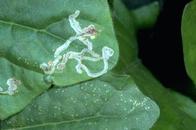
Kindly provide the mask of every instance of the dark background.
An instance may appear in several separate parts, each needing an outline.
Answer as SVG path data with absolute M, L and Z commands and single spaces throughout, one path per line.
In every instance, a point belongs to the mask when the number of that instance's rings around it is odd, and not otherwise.
M 154 1 L 159 1 L 161 10 L 157 21 L 154 27 L 150 28 L 151 29 L 140 30 L 138 34 L 139 48 L 139 56 L 144 64 L 154 75 L 164 86 L 170 88 L 190 97 L 196 101 L 196 89 L 194 89 L 192 81 L 189 78 L 186 72 L 184 64 L 183 55 L 182 41 L 181 32 L 181 19 L 184 7 L 191 0 L 124 0 L 124 1 L 129 9 L 133 9 L 150 3 Z

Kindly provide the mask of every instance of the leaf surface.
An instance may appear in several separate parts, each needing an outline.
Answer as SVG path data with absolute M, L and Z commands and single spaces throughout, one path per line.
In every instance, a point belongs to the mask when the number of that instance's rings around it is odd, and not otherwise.
M 40 94 L 44 91 L 49 88 L 50 85 L 49 85 L 44 82 L 41 74 L 33 71 L 31 71 L 15 65 L 6 60 L 7 59 L 0 58 L 0 83 L 1 83 L 0 87 L 5 91 L 8 89 L 8 85 L 6 83 L 8 79 L 13 77 L 18 80 L 20 80 L 21 84 L 19 85 L 17 90 L 18 92 L 13 95 L 0 95 L 0 120 L 4 119 L 22 110 L 27 104 L 31 103 L 32 99 L 39 95 Z
M 145 95 L 149 97 L 157 103 L 160 109 L 160 116 L 151 129 L 154 130 L 182 130 L 195 129 L 196 127 L 196 115 L 195 117 L 196 109 L 196 104 L 190 99 L 178 93 L 171 90 L 165 88 L 150 72 L 142 63 L 140 59 L 139 59 L 137 55 L 138 55 L 137 51 L 133 50 L 132 46 L 134 46 L 138 44 L 137 39 L 135 35 L 131 35 L 130 34 L 136 34 L 137 32 L 136 23 L 133 15 L 127 15 L 128 19 L 134 23 L 136 24 L 135 26 L 133 23 L 133 26 L 128 28 L 123 28 L 126 29 L 122 30 L 119 29 L 120 25 L 126 25 L 126 21 L 125 23 L 121 18 L 121 23 L 118 22 L 114 22 L 115 24 L 114 23 L 115 30 L 119 30 L 119 33 L 124 35 L 117 35 L 117 38 L 120 42 L 119 46 L 120 50 L 120 56 L 118 64 L 113 71 L 117 73 L 121 73 L 130 75 L 132 77 L 139 88 Z M 116 16 L 115 14 L 114 20 L 118 20 L 121 16 L 125 14 L 125 13 L 122 14 L 118 12 Z M 130 40 L 127 42 L 120 40 L 123 36 Z M 142 23 L 145 25 L 149 25 L 152 23 L 146 23 L 141 20 L 145 20 L 144 19 L 140 19 L 140 23 Z M 129 35 L 128 32 L 127 34 L 125 30 L 129 31 L 130 31 Z M 151 8 L 156 8 L 155 6 L 151 6 Z M 155 9 L 149 9 L 151 10 L 158 11 Z M 115 9 L 113 10 L 117 11 L 120 9 Z M 154 64 L 156 64 L 156 61 L 154 61 Z M 151 13 L 154 14 L 158 14 L 156 13 Z M 154 15 L 155 18 L 157 16 L 155 15 Z M 141 9 L 136 9 L 139 10 Z M 126 52 L 128 53 L 123 53 Z
M 107 46 L 114 50 L 114 54 L 109 60 L 109 69 L 113 68 L 116 63 L 118 59 L 118 47 L 114 33 L 113 26 L 107 1 L 103 0 L 60 0 L 56 1 L 50 0 L 20 0 L 16 1 L 10 0 L 0 0 L 0 56 L 6 58 L 11 62 L 29 70 L 38 72 L 43 75 L 43 71 L 40 69 L 40 64 L 44 63 L 48 63 L 49 61 L 54 60 L 54 50 L 55 50 L 72 36 L 75 36 L 75 31 L 72 29 L 67 18 L 77 10 L 79 10 L 80 14 L 77 19 L 79 21 L 81 28 L 87 27 L 88 25 L 93 24 L 96 28 L 98 33 L 95 39 L 92 40 L 93 44 L 93 50 L 98 54 L 102 55 L 102 47 Z M 60 86 L 68 85 L 91 79 L 84 71 L 81 75 L 77 73 L 75 68 L 76 64 L 76 60 L 69 60 L 65 68 L 62 72 L 57 72 L 52 75 L 53 84 Z M 84 64 L 88 67 L 90 71 L 95 72 L 100 72 L 103 68 L 103 61 L 96 62 L 88 61 L 84 61 Z M 76 40 L 70 46 L 64 53 L 71 51 L 80 52 L 83 48 L 87 47 L 80 42 Z
M 184 59 L 187 72 L 191 79 L 196 83 L 196 67 L 195 69 L 196 63 L 196 39 L 195 35 L 196 31 L 196 23 L 195 25 L 196 18 L 196 14 L 194 13 L 196 10 L 196 1 L 191 1 L 193 2 L 188 3 L 185 8 L 183 13 L 182 22 L 182 27 L 181 27 L 183 43 Z
M 15 95 L 0 95 L 0 119 L 4 119 L 20 111 L 36 97 L 53 84 L 59 86 L 64 86 L 91 79 L 85 72 L 78 74 L 75 68 L 76 64 L 76 60 L 70 60 L 63 71 L 55 73 L 50 77 L 49 82 L 47 77 L 40 68 L 40 64 L 54 59 L 54 50 L 65 42 L 70 37 L 75 35 L 75 31 L 71 28 L 68 17 L 77 10 L 80 10 L 80 14 L 77 19 L 79 22 L 81 27 L 83 28 L 91 24 L 95 25 L 98 33 L 95 39 L 93 41 L 93 48 L 95 52 L 101 55 L 103 46 L 108 46 L 114 50 L 114 55 L 109 60 L 109 71 L 116 64 L 118 57 L 118 47 L 114 33 L 113 26 L 107 1 L 103 0 L 97 0 L 93 1 L 89 0 L 60 0 L 56 1 L 50 0 L 20 0 L 16 1 L 12 0 L 0 0 L 0 81 L 0 85 L 5 91 L 8 87 L 6 82 L 9 78 L 14 77 L 21 81 L 21 86 L 19 86 L 19 92 Z M 93 72 L 100 72 L 103 68 L 103 61 L 98 62 L 84 61 L 84 64 Z M 68 51 L 74 51 L 79 52 L 85 47 L 79 40 L 73 42 L 65 53 Z
M 122 76 L 110 74 L 100 79 L 96 79 L 77 85 L 71 86 L 64 88 L 53 88 L 46 92 L 40 96 L 27 107 L 20 113 L 6 120 L 1 122 L 2 130 L 11 129 L 22 130 L 29 129 L 27 130 L 35 129 L 39 130 L 48 129 L 54 130 L 55 129 L 80 130 L 118 130 L 141 129 L 147 129 L 151 128 L 154 123 L 157 119 L 159 115 L 159 109 L 157 105 L 149 98 L 143 95 L 139 90 L 131 78 L 127 76 Z M 112 83 L 113 81 L 118 82 L 118 85 L 116 86 Z M 110 76 L 110 79 L 106 78 Z M 104 80 L 108 79 L 108 81 Z

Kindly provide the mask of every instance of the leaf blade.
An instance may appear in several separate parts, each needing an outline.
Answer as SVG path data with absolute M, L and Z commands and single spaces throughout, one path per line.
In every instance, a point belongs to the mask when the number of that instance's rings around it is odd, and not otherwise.
M 118 46 L 115 37 L 111 20 L 109 8 L 106 1 L 102 0 L 102 1 L 73 1 L 69 0 L 65 1 L 57 1 L 55 2 L 51 0 L 47 1 L 31 1 L 21 0 L 17 2 L 13 2 L 12 0 L 4 1 L 6 0 L 1 0 L 0 20 L 1 36 L 0 38 L 1 42 L 0 50 L 2 50 L 1 56 L 6 58 L 15 64 L 19 65 L 25 68 L 38 72 L 43 73 L 40 68 L 40 64 L 47 61 L 53 60 L 54 50 L 61 45 L 71 36 L 75 35 L 73 30 L 70 26 L 68 20 L 68 16 L 73 13 L 77 10 L 81 10 L 81 15 L 78 19 L 82 27 L 86 27 L 90 24 L 94 24 L 98 30 L 103 30 L 97 36 L 96 40 L 93 40 L 94 44 L 93 44 L 95 51 L 101 55 L 101 50 L 103 46 L 107 46 L 113 48 L 115 52 L 111 58 L 109 62 L 109 69 L 112 69 L 115 65 L 118 59 Z M 68 67 L 61 73 L 57 73 L 53 75 L 54 84 L 59 86 L 63 86 L 87 80 L 93 78 L 88 76 L 84 73 L 80 75 L 77 73 L 74 67 L 76 64 L 75 62 L 71 62 L 67 65 Z M 87 62 L 86 64 L 93 72 L 100 71 L 103 67 L 103 63 L 99 62 L 95 67 L 95 64 L 91 62 Z M 81 43 L 76 42 L 72 44 L 71 50 L 81 51 L 80 49 L 84 47 Z M 75 80 L 71 80 L 64 76 L 68 75 L 75 78 Z M 21 61 L 15 60 L 20 57 Z M 69 5 L 69 9 L 65 8 Z M 78 6 L 75 7 L 76 2 Z M 95 7 L 98 10 L 94 10 Z M 65 26 L 65 29 L 61 28 Z
M 149 129 L 157 119 L 159 114 L 159 110 L 157 105 L 151 100 L 142 94 L 134 83 L 131 78 L 127 79 L 128 84 L 124 85 L 121 90 L 117 89 L 109 83 L 117 79 L 112 74 L 110 82 L 106 82 L 99 79 L 94 80 L 90 81 L 77 85 L 71 86 L 67 88 L 53 88 L 39 97 L 30 105 L 22 112 L 15 116 L 7 120 L 2 122 L 2 129 L 8 129 L 12 128 L 17 129 L 58 129 L 60 128 L 77 130 L 78 129 L 82 130 L 99 129 L 114 129 L 118 130 L 125 129 L 133 129 L 131 128 L 140 129 Z M 121 79 L 119 82 L 124 84 Z M 43 124 L 40 122 L 46 122 Z M 31 115 L 28 114 L 30 111 Z

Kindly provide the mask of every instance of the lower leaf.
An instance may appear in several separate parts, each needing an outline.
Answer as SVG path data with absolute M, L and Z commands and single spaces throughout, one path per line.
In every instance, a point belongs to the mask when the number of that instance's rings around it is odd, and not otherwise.
M 147 129 L 151 128 L 154 123 L 157 119 L 159 115 L 159 109 L 157 105 L 149 98 L 143 95 L 139 90 L 131 78 L 126 76 L 106 75 L 106 77 L 86 82 L 81 84 L 68 87 L 64 88 L 53 88 L 43 94 L 36 99 L 32 104 L 25 108 L 25 110 L 18 114 L 2 122 L 2 130 L 11 129 L 19 130 L 29 129 L 44 130 L 42 129 L 52 130 L 56 129 L 71 130 L 119 130 L 142 129 Z M 118 82 L 117 86 L 112 84 L 113 81 Z M 110 76 L 109 80 L 106 79 Z
M 41 74 L 25 69 L 13 64 L 6 60 L 2 58 L 0 60 L 0 83 L 1 81 L 0 86 L 1 89 L 0 94 L 0 120 L 4 119 L 22 110 L 25 106 L 31 102 L 33 98 L 34 98 L 50 87 L 51 86 L 47 84 L 43 81 L 43 77 Z M 17 87 L 15 91 L 18 91 L 16 92 L 12 91 L 10 87 L 14 87 L 9 85 L 5 83 L 8 82 L 9 79 L 14 79 L 19 82 L 21 82 L 15 87 Z

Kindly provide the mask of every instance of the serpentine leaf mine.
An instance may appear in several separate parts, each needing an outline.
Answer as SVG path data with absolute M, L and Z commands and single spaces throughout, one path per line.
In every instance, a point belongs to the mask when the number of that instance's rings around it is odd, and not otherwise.
M 78 9 L 75 13 L 69 16 L 69 21 L 70 25 L 75 32 L 76 34 L 67 39 L 65 43 L 57 48 L 56 49 L 54 53 L 54 60 L 47 63 L 42 63 L 40 66 L 40 67 L 44 72 L 45 74 L 52 75 L 55 71 L 56 70 L 63 70 L 66 66 L 67 63 L 69 59 L 73 59 L 77 61 L 77 65 L 75 67 L 77 73 L 80 74 L 82 74 L 84 70 L 88 76 L 91 77 L 97 77 L 102 75 L 107 72 L 108 68 L 108 60 L 113 56 L 114 52 L 114 50 L 106 46 L 105 45 L 102 49 L 102 53 L 101 55 L 93 51 L 93 44 L 90 40 L 90 39 L 94 39 L 96 37 L 97 31 L 94 25 L 92 25 L 92 24 L 86 27 L 82 28 L 81 27 L 79 23 L 76 19 L 79 16 L 80 12 Z M 103 69 L 99 72 L 94 73 L 89 70 L 87 66 L 82 63 L 83 60 L 87 60 L 92 62 L 96 62 L 102 60 L 104 64 Z M 79 52 L 69 51 L 68 52 L 63 54 L 63 53 L 70 45 L 70 44 L 74 42 L 75 40 L 79 40 L 80 42 L 86 46 L 87 47 L 83 49 Z

